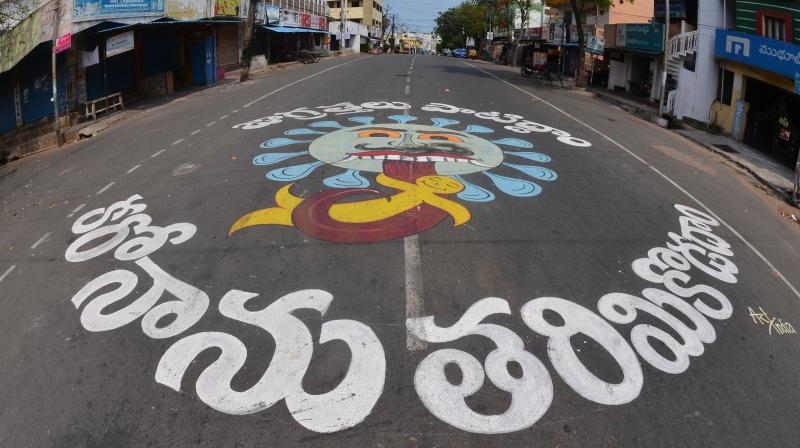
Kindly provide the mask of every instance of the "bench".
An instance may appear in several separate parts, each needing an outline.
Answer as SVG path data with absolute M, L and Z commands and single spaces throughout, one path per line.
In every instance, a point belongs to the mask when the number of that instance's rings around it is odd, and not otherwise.
M 85 109 L 84 118 L 91 118 L 96 121 L 98 113 L 102 113 L 111 110 L 124 109 L 122 94 L 118 92 L 106 96 L 85 102 L 84 105 Z

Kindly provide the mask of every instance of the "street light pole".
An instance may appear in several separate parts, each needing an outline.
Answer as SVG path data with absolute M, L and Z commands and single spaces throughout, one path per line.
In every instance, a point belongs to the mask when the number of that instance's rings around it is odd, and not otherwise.
M 667 69 L 669 62 L 669 27 L 670 21 L 669 0 L 665 0 L 665 18 L 664 29 L 663 52 L 664 50 L 661 84 L 661 88 L 659 106 L 659 117 L 664 117 L 664 104 L 667 74 Z

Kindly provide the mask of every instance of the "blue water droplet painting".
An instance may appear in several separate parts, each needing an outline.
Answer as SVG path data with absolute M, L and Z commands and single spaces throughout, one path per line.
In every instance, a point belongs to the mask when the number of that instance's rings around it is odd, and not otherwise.
M 457 194 L 460 199 L 472 202 L 489 202 L 495 200 L 495 195 L 490 191 L 466 181 L 459 176 L 452 176 L 464 185 L 465 189 Z
M 309 124 L 309 127 L 318 128 L 326 128 L 343 129 L 344 127 L 339 123 L 335 121 L 319 121 L 321 122 L 316 122 Z
M 324 162 L 318 161 L 310 163 L 280 168 L 271 171 L 265 176 L 271 180 L 285 182 L 296 181 L 304 178 L 311 174 L 316 168 L 324 164 Z
M 322 135 L 326 134 L 326 132 L 318 131 L 313 130 L 304 128 L 301 128 L 297 129 L 293 129 L 285 132 L 285 135 L 311 135 L 313 134 Z
M 510 146 L 527 149 L 531 149 L 534 147 L 532 143 L 525 140 L 514 138 L 503 138 L 505 139 L 495 140 L 491 142 L 501 145 Z
M 464 131 L 464 132 L 469 133 L 492 133 L 495 131 L 490 128 L 484 127 L 485 126 L 473 125 L 469 125 Z
M 457 120 L 455 120 L 447 118 L 433 118 L 431 121 L 434 126 L 439 127 L 444 127 L 457 124 L 461 123 Z
M 532 197 L 540 194 L 542 190 L 540 186 L 532 182 L 524 180 L 511 178 L 487 172 L 482 173 L 488 176 L 497 187 L 506 194 L 517 197 Z
M 550 162 L 552 159 L 548 156 L 544 154 L 533 152 L 521 152 L 505 151 L 504 153 L 524 158 L 532 161 L 544 163 Z
M 303 152 L 285 153 L 267 153 L 261 154 L 253 158 L 253 164 L 260 166 L 271 165 L 277 163 L 302 155 L 308 155 L 308 151 L 301 151 Z
M 519 165 L 508 163 L 502 163 L 505 165 L 524 173 L 533 178 L 544 181 L 553 181 L 557 179 L 557 175 L 556 172 L 546 168 L 535 166 L 523 165 Z
M 271 149 L 291 145 L 301 143 L 309 143 L 311 140 L 297 140 L 286 138 L 276 138 L 265 141 L 259 146 L 264 149 Z
M 356 116 L 358 117 L 353 117 L 349 118 L 349 121 L 362 124 L 363 125 L 369 125 L 373 123 L 375 119 L 374 117 L 368 116 Z
M 417 120 L 417 117 L 412 116 L 408 115 L 392 115 L 388 117 L 388 118 L 401 124 L 405 124 L 409 122 Z

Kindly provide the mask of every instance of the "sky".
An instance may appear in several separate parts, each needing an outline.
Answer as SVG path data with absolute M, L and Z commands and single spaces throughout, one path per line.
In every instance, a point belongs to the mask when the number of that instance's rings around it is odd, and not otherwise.
M 432 31 L 435 25 L 435 20 L 439 12 L 460 4 L 462 0 L 384 0 L 384 5 L 389 4 L 392 9 L 392 12 L 398 14 L 398 21 L 409 26 L 411 31 Z

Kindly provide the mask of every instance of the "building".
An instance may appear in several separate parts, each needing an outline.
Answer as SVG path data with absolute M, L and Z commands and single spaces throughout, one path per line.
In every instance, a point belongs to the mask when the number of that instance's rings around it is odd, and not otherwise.
M 780 0 L 735 0 L 735 29 L 717 29 L 715 33 L 714 54 L 720 65 L 713 104 L 710 109 L 710 121 L 735 138 L 765 152 L 778 161 L 793 168 L 798 162 L 798 147 L 800 143 L 800 53 L 800 9 L 795 2 Z
M 367 30 L 366 40 L 360 44 L 360 51 L 365 52 L 372 48 L 378 48 L 383 34 L 383 0 L 328 0 L 327 2 L 330 12 L 330 16 L 332 20 L 341 22 L 342 18 L 342 7 L 346 6 L 346 20 L 364 26 Z
M 719 65 L 714 56 L 715 30 L 732 25 L 735 19 L 734 15 L 733 0 L 698 0 L 693 2 L 678 1 L 674 7 L 670 2 L 671 17 L 681 19 L 679 33 L 671 38 L 668 45 L 668 57 L 667 96 L 664 107 L 665 111 L 682 120 L 688 118 L 704 123 L 709 123 L 712 105 L 714 103 L 718 78 Z
M 248 0 L 142 0 L 121 2 L 117 0 L 44 0 L 35 5 L 28 15 L 0 38 L 0 148 L 16 147 L 19 139 L 52 130 L 54 111 L 52 54 L 56 52 L 55 69 L 60 125 L 64 129 L 84 118 L 84 106 L 113 94 L 126 102 L 147 96 L 169 95 L 182 86 L 214 83 L 240 67 L 242 34 L 249 4 Z M 256 14 L 257 28 L 253 55 L 263 55 L 264 62 L 291 59 L 302 49 L 322 49 L 329 43 L 327 5 L 324 0 L 289 1 L 285 0 L 266 0 L 259 5 Z
M 344 51 L 357 53 L 370 51 L 370 43 L 369 32 L 366 26 L 357 22 L 347 20 L 345 27 L 341 21 L 331 21 L 329 25 L 329 31 L 332 37 L 331 46 L 331 51 Z
M 663 55 L 663 44 L 656 46 L 654 41 L 660 31 L 658 27 L 646 28 L 653 20 L 655 7 L 654 0 L 616 1 L 607 9 L 587 1 L 582 22 L 586 51 L 583 68 L 587 74 L 587 78 L 612 90 L 620 90 L 647 98 L 657 98 L 660 91 L 653 91 L 654 82 L 660 75 L 659 54 Z M 543 27 L 528 29 L 522 40 L 530 42 L 536 53 L 534 62 L 557 64 L 564 76 L 575 75 L 578 58 L 578 33 L 575 15 L 569 0 L 548 0 L 542 15 Z M 627 40 L 628 32 L 632 35 L 646 35 L 647 45 L 634 39 Z

